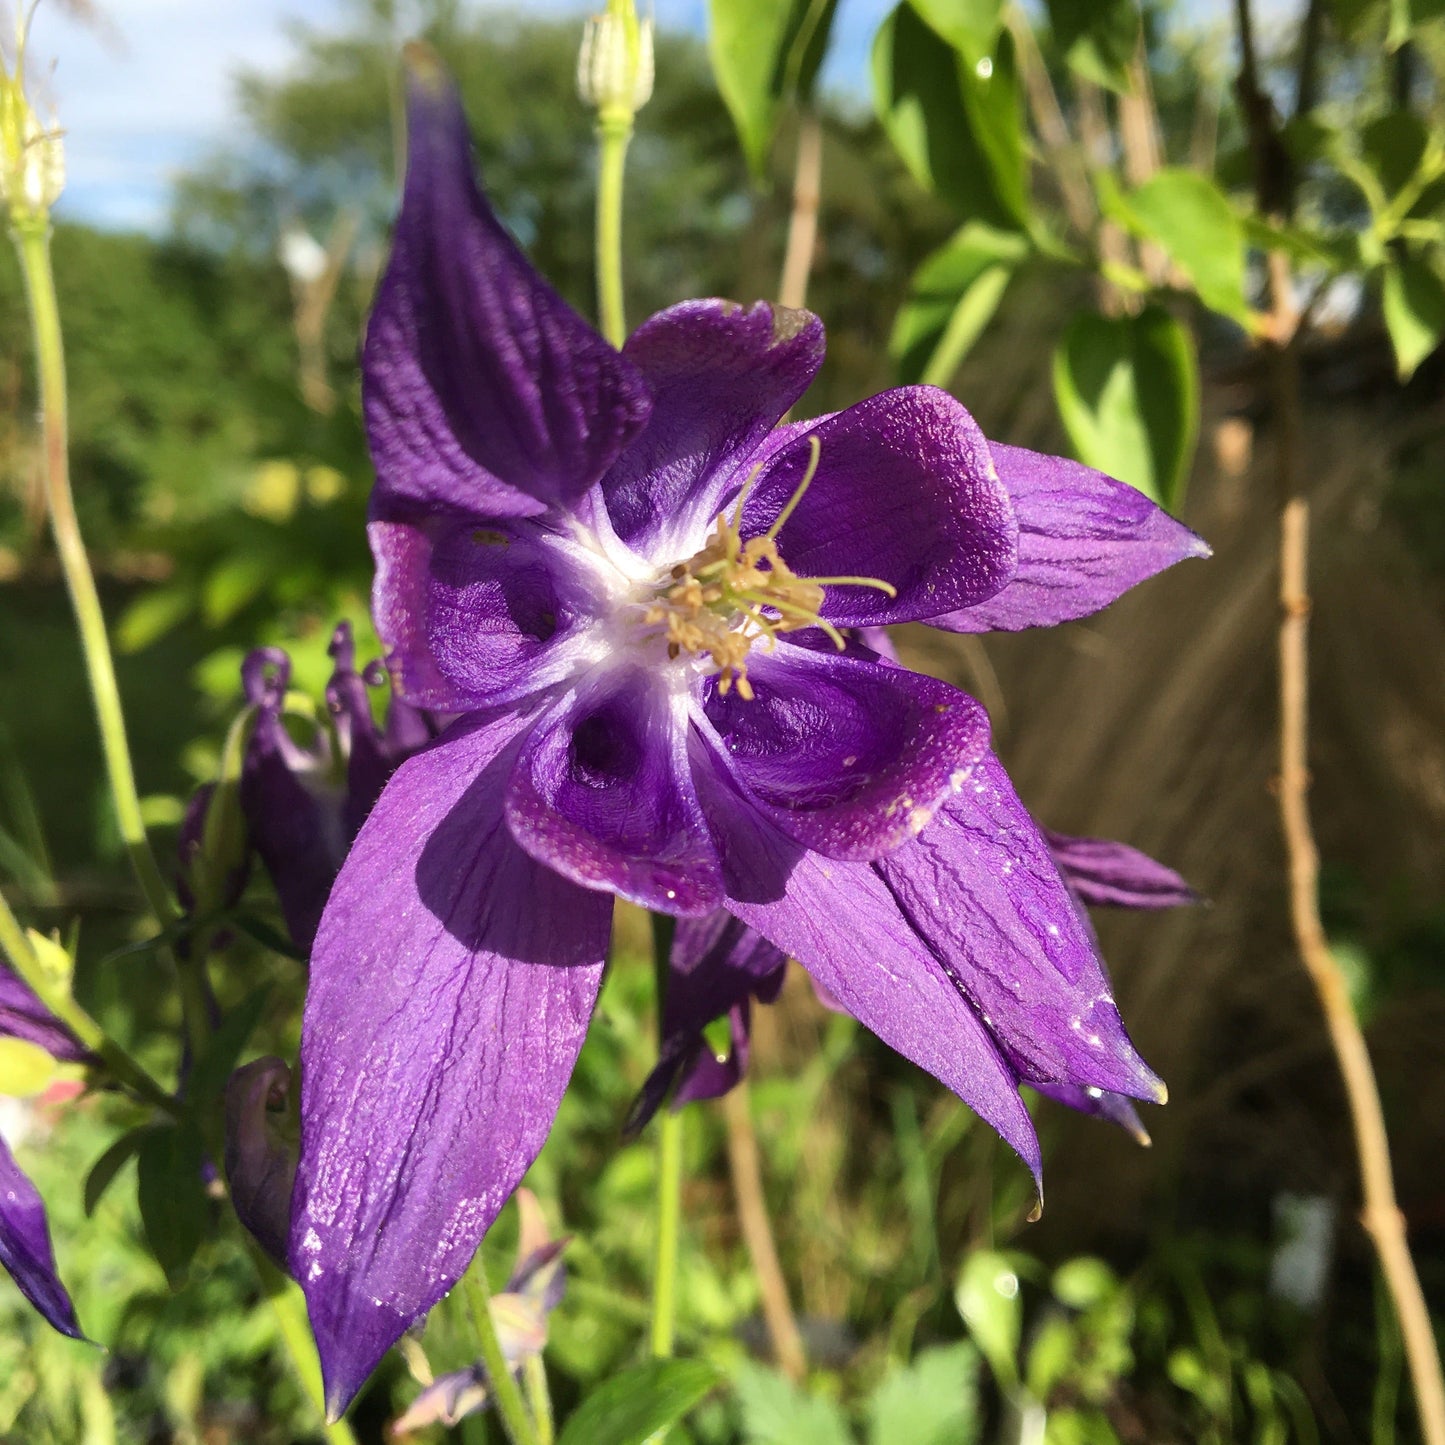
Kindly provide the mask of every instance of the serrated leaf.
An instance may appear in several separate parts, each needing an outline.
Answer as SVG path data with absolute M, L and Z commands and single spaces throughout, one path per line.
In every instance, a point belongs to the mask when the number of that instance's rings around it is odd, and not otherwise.
M 112 1143 L 93 1164 L 86 1178 L 83 1197 L 84 1211 L 87 1217 L 92 1216 L 101 1199 L 126 1163 L 137 1154 L 152 1125 L 142 1125 L 123 1134 Z
M 1194 171 L 1166 167 L 1127 197 L 1126 203 L 1132 227 L 1160 243 L 1192 283 L 1202 302 L 1215 312 L 1246 322 L 1244 225 L 1212 180 Z
M 207 1049 L 192 1069 L 186 1092 L 188 1100 L 200 1107 L 220 1097 L 240 1055 L 259 1021 L 269 997 L 270 985 L 261 985 L 227 1014 L 210 1040 Z
M 173 1283 L 188 1265 L 206 1232 L 208 1209 L 202 1178 L 204 1151 L 200 1132 L 193 1122 L 187 1120 L 150 1129 L 138 1150 L 138 1196 L 145 1237 L 154 1256 Z
M 1135 0 L 1045 0 L 1054 39 L 1068 66 L 1081 76 L 1121 93 L 1129 88 L 1129 68 L 1137 47 L 1140 28 L 1139 13 Z
M 700 1360 L 655 1360 L 615 1375 L 590 1392 L 565 1424 L 557 1445 L 638 1445 L 682 1419 L 722 1378 L 712 1366 Z
M 1181 503 L 1197 433 L 1199 396 L 1197 364 L 1189 331 L 1161 308 L 1153 305 L 1134 317 L 1107 318 L 1090 313 L 1073 320 L 1055 353 L 1053 371 L 1055 394 L 1061 416 L 1079 460 L 1134 486 L 1172 511 Z
M 734 1386 L 741 1412 L 745 1445 L 851 1445 L 852 1437 L 841 1409 L 834 1401 L 805 1393 L 782 1375 L 753 1364 L 746 1364 L 734 1373 Z
M 888 348 L 905 382 L 925 381 L 945 387 L 997 307 L 1015 267 L 1030 253 L 1024 237 L 970 222 L 920 264 L 911 281 L 908 295 L 895 319 Z
M 973 65 L 932 29 L 909 3 L 897 5 L 878 30 L 872 57 L 875 102 L 881 124 L 903 161 L 918 182 L 968 218 L 1010 230 L 1025 226 L 1028 220 L 1027 161 L 1013 44 L 1006 32 L 999 37 L 994 57 Z
M 980 1438 L 980 1421 L 978 1407 L 978 1352 L 966 1342 L 923 1350 L 908 1367 L 892 1371 L 876 1388 L 868 1401 L 869 1445 L 892 1445 L 903 1441 L 910 1445 L 971 1445 Z
M 734 123 L 749 167 L 757 178 L 764 176 L 782 104 L 788 99 L 805 99 L 810 93 L 826 47 L 837 0 L 823 0 L 821 7 L 808 0 L 709 0 L 709 50 L 718 87 Z
M 913 7 L 929 26 L 962 55 L 969 64 L 976 66 L 981 59 L 992 56 L 1002 23 L 1002 0 L 911 0 Z
M 1385 266 L 1383 293 L 1383 314 L 1395 353 L 1400 380 L 1408 380 L 1423 360 L 1435 350 L 1445 335 L 1445 282 L 1437 269 L 1421 256 L 1407 254 Z

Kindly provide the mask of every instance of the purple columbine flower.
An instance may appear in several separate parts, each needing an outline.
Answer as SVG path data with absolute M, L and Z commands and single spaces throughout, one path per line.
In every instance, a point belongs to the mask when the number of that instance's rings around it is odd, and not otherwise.
M 70 1297 L 58 1275 L 44 1204 L 35 1186 L 16 1162 L 6 1141 L 0 1136 L 0 1263 L 33 1306 L 56 1330 L 72 1338 L 83 1338 Z M 35 1044 L 62 1062 L 88 1062 L 92 1056 L 50 1012 L 21 978 L 0 962 L 0 1035 Z
M 377 479 L 370 532 L 377 568 L 373 608 L 398 696 L 455 721 L 389 781 L 342 868 L 317 931 L 302 1034 L 302 1137 L 288 1257 L 308 1299 L 332 1412 L 344 1408 L 388 1346 L 453 1285 L 543 1143 L 579 1050 L 602 978 L 613 894 L 688 919 L 724 910 L 803 965 L 858 1019 L 969 1102 L 1038 1172 L 1038 1145 L 1017 1081 L 1062 1081 L 1152 1099 L 1162 1088 L 1126 1038 L 1083 917 L 992 753 L 983 709 L 958 689 L 888 664 L 846 631 L 920 619 L 957 631 L 1047 624 L 1093 612 L 1148 575 L 1208 548 L 1135 491 L 1076 464 L 990 443 L 954 398 L 932 387 L 894 389 L 824 419 L 778 426 L 821 365 L 823 326 L 809 313 L 702 299 L 653 316 L 617 352 L 551 290 L 504 231 L 475 183 L 465 116 L 439 67 L 415 56 L 409 83 L 409 163 L 400 220 L 364 346 L 364 408 Z

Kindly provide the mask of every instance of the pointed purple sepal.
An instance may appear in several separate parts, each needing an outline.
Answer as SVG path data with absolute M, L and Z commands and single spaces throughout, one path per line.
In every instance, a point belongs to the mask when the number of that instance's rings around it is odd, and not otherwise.
M 57 1331 L 72 1338 L 84 1339 L 72 1302 L 57 1272 L 44 1205 L 30 1178 L 19 1168 L 4 1139 L 0 1136 L 0 1262 L 29 1301 Z
M 1200 903 L 1202 897 L 1176 872 L 1131 846 L 1109 840 L 1060 834 L 1046 829 L 1043 834 L 1066 881 L 1082 901 L 1088 905 L 1153 910 Z

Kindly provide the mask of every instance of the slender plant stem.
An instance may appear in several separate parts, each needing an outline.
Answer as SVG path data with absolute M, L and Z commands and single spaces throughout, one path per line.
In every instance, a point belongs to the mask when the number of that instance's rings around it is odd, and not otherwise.
M 747 1080 L 743 1078 L 724 1099 L 729 1163 L 740 1229 L 758 1279 L 764 1319 L 777 1361 L 786 1375 L 797 1383 L 807 1376 L 806 1353 L 778 1256 L 763 1189 L 760 1155 Z
M 554 1445 L 555 1431 L 552 1405 L 544 1361 L 541 1355 L 529 1355 L 524 1364 L 523 1373 L 527 1399 L 536 1428 L 538 1445 Z
M 480 1250 L 463 1278 L 463 1288 L 478 1340 L 481 1356 L 500 1418 L 512 1445 L 540 1445 L 539 1436 L 529 1415 L 520 1390 L 502 1351 L 491 1310 L 491 1300 Z
M 622 258 L 623 180 L 626 156 L 633 129 L 631 117 L 624 112 L 607 111 L 600 115 L 597 129 L 599 148 L 599 169 L 596 208 L 596 273 L 600 329 L 608 341 L 620 349 L 626 337 Z
M 1401 1330 L 1425 1445 L 1445 1445 L 1445 1383 L 1431 1319 L 1407 1242 L 1404 1219 L 1396 1200 L 1388 1140 L 1376 1079 L 1345 980 L 1327 942 L 1318 907 L 1318 857 L 1307 798 L 1309 778 L 1307 763 L 1308 682 L 1307 630 L 1310 603 L 1307 588 L 1308 502 L 1296 495 L 1286 502 L 1281 518 L 1280 559 L 1280 754 L 1279 811 L 1288 855 L 1291 922 L 1300 956 L 1315 986 L 1346 1091 L 1358 1158 L 1363 1198 L 1361 1220 L 1374 1245 Z
M 133 1090 L 137 1095 L 174 1116 L 180 1116 L 180 1106 L 121 1045 L 109 1037 L 93 1017 L 73 998 L 68 985 L 57 980 L 38 955 L 4 898 L 0 894 L 0 949 L 18 975 L 25 981 L 47 1009 L 66 1027 L 82 1046 L 98 1057 L 115 1080 Z
M 683 1140 L 684 1112 L 665 1108 L 659 1117 L 656 1240 L 653 1304 L 650 1336 L 651 1352 L 655 1358 L 669 1358 L 674 1352 L 676 1328 L 676 1303 L 683 1165 Z
M 821 194 L 823 142 L 822 126 L 816 112 L 809 108 L 802 111 L 799 119 L 791 211 L 779 289 L 780 305 L 800 310 L 805 304 L 808 284 L 816 245 Z
M 36 354 L 43 439 L 42 453 L 45 490 L 54 540 L 75 615 L 101 739 L 103 755 L 120 834 L 147 905 L 159 928 L 165 929 L 175 918 L 170 894 L 147 837 L 129 749 L 123 711 L 103 612 L 76 516 L 68 466 L 67 392 L 63 337 L 50 254 L 48 221 L 41 219 L 17 227 L 13 233 L 25 282 Z M 203 965 L 199 959 L 193 964 L 179 963 L 178 971 L 184 1015 L 193 1052 L 203 1052 L 207 1031 L 204 990 L 197 970 Z

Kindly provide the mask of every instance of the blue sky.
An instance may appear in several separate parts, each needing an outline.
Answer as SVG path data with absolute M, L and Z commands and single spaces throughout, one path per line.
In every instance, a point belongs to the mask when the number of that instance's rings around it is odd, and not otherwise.
M 324 28 L 339 25 L 347 10 L 342 0 L 95 0 L 105 22 L 100 30 L 71 21 L 53 4 L 42 3 L 32 34 L 32 57 L 54 65 L 44 84 L 44 98 L 53 104 L 67 137 L 67 187 L 57 215 L 111 227 L 153 229 L 165 224 L 171 175 L 225 140 L 236 123 L 232 78 L 242 66 L 280 72 L 293 56 L 286 25 L 298 21 Z M 842 0 L 827 81 L 833 86 L 860 90 L 865 84 L 867 45 L 892 0 Z M 706 0 L 654 0 L 659 26 L 704 33 Z M 528 12 L 581 16 L 600 7 L 599 0 L 529 0 Z

